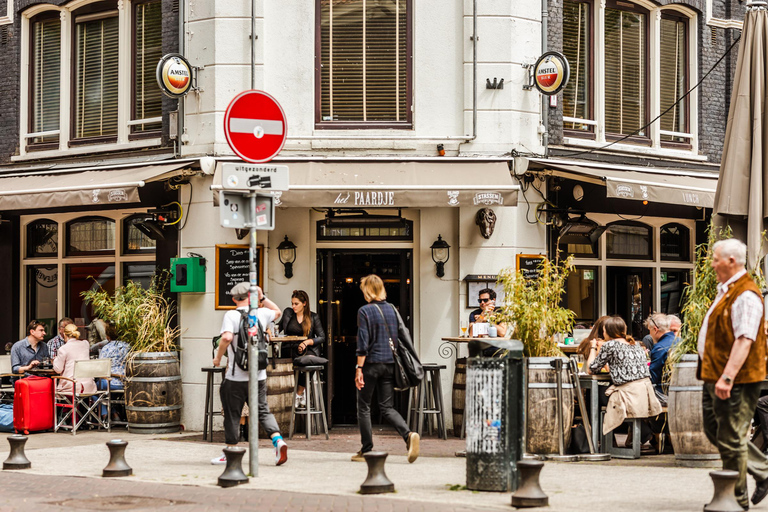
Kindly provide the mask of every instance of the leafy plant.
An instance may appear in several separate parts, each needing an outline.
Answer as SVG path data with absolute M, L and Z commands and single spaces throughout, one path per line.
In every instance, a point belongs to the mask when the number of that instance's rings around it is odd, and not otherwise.
M 526 279 L 521 272 L 511 268 L 502 270 L 497 281 L 502 285 L 505 295 L 502 307 L 495 311 L 492 321 L 496 323 L 506 323 L 512 330 L 512 337 L 521 340 L 524 345 L 525 355 L 531 357 L 548 357 L 562 355 L 553 336 L 559 333 L 571 332 L 575 312 L 561 306 L 561 300 L 572 265 L 573 256 L 560 263 L 554 263 L 545 257 L 539 267 L 538 278 Z
M 175 314 L 175 304 L 164 297 L 163 292 L 166 288 L 168 280 L 167 273 L 153 276 L 149 287 L 145 289 L 139 283 L 131 281 L 116 290 L 113 296 L 101 288 L 86 291 L 81 294 L 87 303 L 91 304 L 96 315 L 113 324 L 119 338 L 129 344 L 132 352 L 170 352 L 178 350 L 179 327 L 172 327 L 172 320 Z

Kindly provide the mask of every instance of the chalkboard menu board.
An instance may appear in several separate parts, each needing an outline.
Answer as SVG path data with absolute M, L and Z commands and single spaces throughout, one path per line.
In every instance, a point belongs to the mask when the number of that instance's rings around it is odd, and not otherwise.
M 538 279 L 540 271 L 540 266 L 546 257 L 542 255 L 521 254 L 517 254 L 517 268 L 520 273 L 521 271 L 525 279 Z
M 244 281 L 249 281 L 249 245 L 234 245 L 224 244 L 215 246 L 215 258 L 216 262 L 215 309 L 234 309 L 235 305 L 230 296 L 230 291 L 233 286 Z M 258 274 L 258 283 L 263 286 L 263 245 L 257 245 L 256 263 Z

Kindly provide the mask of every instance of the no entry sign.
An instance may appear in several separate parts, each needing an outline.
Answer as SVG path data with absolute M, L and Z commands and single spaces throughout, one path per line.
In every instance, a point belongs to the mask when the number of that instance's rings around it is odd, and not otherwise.
M 287 132 L 284 112 L 278 102 L 270 95 L 262 91 L 254 90 L 249 90 L 241 93 L 233 99 L 226 110 L 224 122 L 224 129 L 227 141 L 232 150 L 243 160 L 254 163 L 268 162 L 280 152 L 284 144 Z

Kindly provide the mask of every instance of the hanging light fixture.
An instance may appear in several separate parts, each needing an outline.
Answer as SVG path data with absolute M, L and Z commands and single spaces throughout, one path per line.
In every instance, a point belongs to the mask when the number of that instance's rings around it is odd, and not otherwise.
M 450 245 L 446 241 L 442 239 L 441 235 L 438 235 L 438 239 L 431 245 L 432 258 L 436 265 L 436 276 L 440 278 L 444 277 L 444 264 L 448 261 Z
M 296 245 L 288 239 L 287 234 L 283 241 L 277 246 L 279 260 L 284 266 L 284 274 L 287 279 L 293 277 L 293 273 L 292 266 L 296 258 Z

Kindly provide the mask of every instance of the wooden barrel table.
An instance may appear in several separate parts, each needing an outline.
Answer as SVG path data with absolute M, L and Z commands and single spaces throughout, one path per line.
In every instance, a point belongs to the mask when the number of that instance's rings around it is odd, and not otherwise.
M 270 411 L 274 416 L 280 429 L 282 435 L 287 436 L 290 423 L 290 418 L 292 407 L 294 384 L 293 360 L 289 358 L 283 359 L 275 359 L 273 368 L 273 359 L 268 359 L 267 376 L 267 401 Z M 267 437 L 265 432 L 260 426 L 259 430 L 261 439 Z
M 177 432 L 181 429 L 182 389 L 182 382 L 178 352 L 151 352 L 147 353 L 135 353 L 130 357 L 126 366 L 126 412 L 129 432 L 152 434 Z
M 453 432 L 455 437 L 460 437 L 464 418 L 466 382 L 467 358 L 456 358 L 455 365 L 452 393 L 452 406 Z
M 711 444 L 704 433 L 703 426 L 702 403 L 703 383 L 695 377 L 698 358 L 697 354 L 686 354 L 674 367 L 668 392 L 668 416 L 669 428 L 677 466 L 689 467 L 702 467 L 716 465 L 720 457 L 717 448 Z
M 551 363 L 555 358 L 549 357 L 532 357 L 527 359 L 527 404 L 526 427 L 526 452 L 533 454 L 552 454 L 559 453 L 559 440 L 557 416 L 557 388 L 555 371 Z M 563 430 L 565 451 L 569 448 L 574 411 L 574 397 L 573 388 L 568 371 L 568 359 L 563 357 L 562 384 Z

